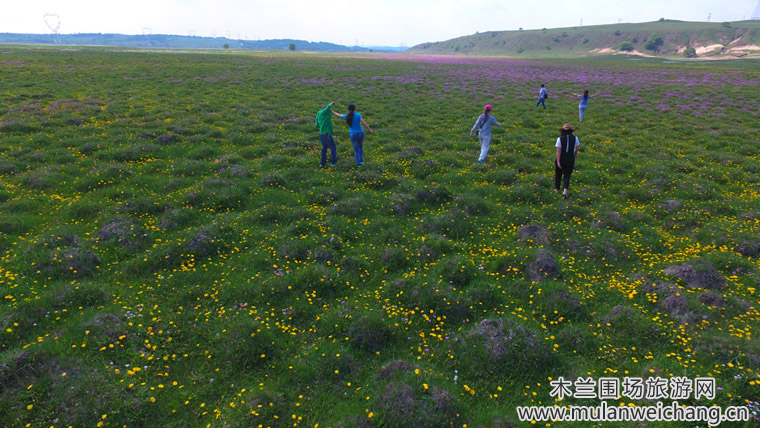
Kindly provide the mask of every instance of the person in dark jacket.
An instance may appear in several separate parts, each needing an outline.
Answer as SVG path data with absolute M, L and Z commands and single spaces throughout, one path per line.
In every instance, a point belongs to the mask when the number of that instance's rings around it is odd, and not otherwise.
M 555 172 L 555 191 L 559 191 L 561 183 L 563 186 L 563 194 L 564 198 L 568 198 L 568 193 L 570 178 L 573 171 L 576 159 L 579 153 L 580 143 L 578 137 L 573 134 L 574 128 L 569 124 L 565 124 L 560 130 L 560 136 L 557 140 L 555 145 L 556 149 Z

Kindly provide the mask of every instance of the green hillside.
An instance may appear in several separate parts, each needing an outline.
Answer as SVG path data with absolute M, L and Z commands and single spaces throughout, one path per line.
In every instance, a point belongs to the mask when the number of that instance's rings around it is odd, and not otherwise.
M 466 36 L 440 42 L 420 44 L 411 48 L 409 53 L 500 55 L 533 57 L 540 56 L 564 57 L 596 54 L 625 53 L 660 56 L 686 56 L 706 58 L 715 57 L 760 57 L 760 21 L 747 21 L 724 23 L 710 23 L 661 20 L 656 22 L 629 24 L 623 24 L 516 31 L 493 31 Z

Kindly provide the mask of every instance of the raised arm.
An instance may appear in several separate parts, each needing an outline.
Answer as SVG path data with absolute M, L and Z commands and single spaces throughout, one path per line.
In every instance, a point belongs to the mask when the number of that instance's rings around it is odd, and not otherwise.
M 327 116 L 327 111 L 331 109 L 334 103 L 331 102 L 323 107 L 317 114 L 316 116 L 315 123 L 318 129 L 320 127 L 320 123 L 324 121 L 329 119 L 329 116 Z
M 338 117 L 342 118 L 343 116 L 343 115 L 338 113 L 331 109 L 332 114 Z
M 371 128 L 369 126 L 364 120 L 363 118 L 360 118 L 360 121 L 363 126 L 366 127 L 370 134 L 373 134 L 373 132 Z

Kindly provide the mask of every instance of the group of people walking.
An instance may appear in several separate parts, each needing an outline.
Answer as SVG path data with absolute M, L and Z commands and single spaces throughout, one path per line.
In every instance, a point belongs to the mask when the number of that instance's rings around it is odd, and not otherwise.
M 333 109 L 335 103 L 331 102 L 323 107 L 316 115 L 316 126 L 319 130 L 322 147 L 320 167 L 325 167 L 327 163 L 327 152 L 330 151 L 330 167 L 334 166 L 337 161 L 336 145 L 333 136 L 332 115 L 336 116 L 346 121 L 349 128 L 349 135 L 354 151 L 356 166 L 362 166 L 364 161 L 364 126 L 371 135 L 372 130 L 364 120 L 361 114 L 357 112 L 354 104 L 349 104 L 347 114 L 336 113 Z M 574 134 L 575 129 L 569 124 L 565 124 L 559 131 L 560 135 L 556 141 L 555 178 L 555 191 L 559 192 L 562 185 L 563 195 L 567 199 L 570 180 L 579 151 L 580 141 Z M 483 114 L 479 115 L 470 132 L 471 137 L 477 133 L 481 146 L 480 154 L 477 161 L 482 164 L 486 158 L 489 150 L 493 126 L 502 127 L 492 114 L 493 109 L 491 105 L 486 105 Z M 579 122 L 583 120 L 584 113 L 588 106 L 588 101 L 591 97 L 588 90 L 584 90 L 583 94 L 572 94 L 580 98 L 579 109 Z M 549 96 L 544 84 L 541 84 L 537 106 L 541 105 L 546 109 L 545 99 Z
M 316 118 L 316 125 L 320 133 L 320 139 L 322 146 L 320 167 L 326 166 L 327 156 L 327 151 L 330 150 L 331 160 L 330 167 L 334 166 L 337 161 L 337 150 L 333 135 L 332 115 L 339 117 L 346 121 L 349 128 L 349 134 L 350 140 L 354 149 L 355 159 L 357 166 L 362 166 L 364 161 L 364 155 L 363 144 L 365 136 L 362 126 L 366 127 L 371 135 L 373 132 L 360 113 L 356 112 L 356 108 L 354 104 L 348 104 L 348 114 L 342 114 L 338 113 L 333 110 L 334 103 L 331 102 L 318 112 Z
M 555 144 L 556 149 L 555 170 L 555 191 L 559 192 L 561 185 L 563 197 L 567 198 L 569 189 L 570 177 L 574 169 L 575 161 L 579 153 L 580 141 L 574 134 L 575 129 L 569 124 L 565 124 L 559 131 L 560 135 Z M 471 129 L 470 136 L 477 132 L 481 147 L 480 154 L 477 161 L 483 164 L 489 151 L 491 136 L 493 126 L 502 127 L 492 114 L 492 105 L 485 105 L 484 113 L 480 115 Z M 579 107 L 579 121 L 582 122 L 584 114 L 588 106 L 588 101 L 591 97 L 588 90 L 584 90 L 583 94 L 571 94 L 580 98 Z M 546 109 L 545 99 L 549 96 L 545 84 L 540 84 L 539 97 L 535 107 L 542 105 Z
M 571 93 L 573 95 L 580 98 L 579 107 L 579 122 L 582 122 L 583 120 L 584 113 L 588 106 L 588 102 L 591 97 L 588 90 L 584 90 L 583 94 L 579 94 Z M 541 104 L 545 110 L 546 108 L 545 100 L 548 98 L 548 93 L 546 87 L 545 89 L 545 84 L 541 84 L 539 91 L 539 98 L 536 104 L 536 108 Z

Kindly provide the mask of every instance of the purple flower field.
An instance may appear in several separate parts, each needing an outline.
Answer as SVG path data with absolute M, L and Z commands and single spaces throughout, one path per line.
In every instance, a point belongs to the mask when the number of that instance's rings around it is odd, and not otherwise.
M 603 378 L 684 385 L 687 379 L 715 378 L 715 398 L 678 399 L 681 404 L 760 409 L 760 298 L 760 137 L 760 72 L 756 62 L 682 62 L 614 57 L 558 61 L 444 56 L 199 53 L 84 49 L 77 51 L 7 47 L 0 54 L 0 75 L 4 76 L 0 109 L 0 426 L 377 427 L 520 427 L 516 406 L 607 405 L 630 408 L 653 405 L 659 400 L 625 395 L 595 399 L 550 394 L 560 378 L 581 389 Z M 357 167 L 346 121 L 333 117 L 337 163 L 320 167 L 321 146 L 314 115 L 331 101 L 339 114 L 352 102 L 374 132 L 364 138 L 364 164 Z M 556 140 L 564 123 L 572 124 L 581 144 L 566 199 L 555 188 Z M 482 145 L 470 130 L 487 103 L 501 127 L 494 127 L 486 159 L 477 163 Z M 576 95 L 586 90 L 592 95 L 581 123 Z M 545 108 L 535 105 L 541 83 L 549 90 Z M 590 426 L 548 420 L 542 426 Z M 706 421 L 688 421 L 667 426 L 692 427 Z M 754 426 L 754 415 L 737 426 Z

